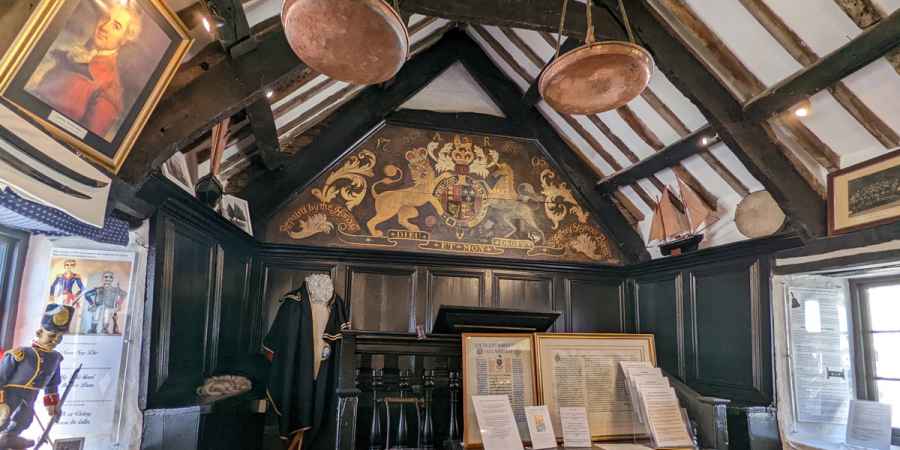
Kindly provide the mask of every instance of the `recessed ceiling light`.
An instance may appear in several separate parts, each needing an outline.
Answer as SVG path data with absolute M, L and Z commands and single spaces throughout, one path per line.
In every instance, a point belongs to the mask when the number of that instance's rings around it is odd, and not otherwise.
M 807 117 L 809 114 L 809 108 L 805 106 L 797 107 L 794 111 L 794 115 L 798 117 Z
M 273 98 L 271 97 L 275 94 L 274 93 L 271 89 L 269 91 L 268 89 L 265 93 L 266 98 Z

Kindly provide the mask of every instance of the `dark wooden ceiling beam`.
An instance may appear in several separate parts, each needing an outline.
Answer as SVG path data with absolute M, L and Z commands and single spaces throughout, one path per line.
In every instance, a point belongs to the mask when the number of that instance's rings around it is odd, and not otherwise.
M 881 57 L 900 44 L 900 9 L 893 13 L 846 44 L 822 58 L 814 64 L 794 74 L 748 101 L 744 107 L 747 118 L 754 121 L 761 121 L 786 110 L 810 96 L 833 85 L 844 78 Z
M 789 27 L 763 0 L 739 0 L 742 4 L 788 53 L 805 67 L 811 66 L 819 60 L 819 56 L 802 40 L 800 36 Z M 840 80 L 828 88 L 834 99 L 874 137 L 886 147 L 890 148 L 900 145 L 900 136 L 885 122 L 880 118 L 852 91 Z M 855 10 L 864 15 L 873 10 L 876 15 L 878 11 L 857 1 Z M 867 18 L 858 18 L 862 20 L 868 22 Z M 828 164 L 822 164 L 828 169 Z M 880 14 L 877 19 L 881 19 Z
M 399 9 L 428 16 L 439 17 L 453 21 L 505 27 L 520 28 L 554 33 L 558 33 L 563 1 L 529 0 L 402 0 Z M 622 39 L 626 36 L 610 13 L 602 8 L 593 5 L 592 18 L 598 39 Z M 584 41 L 586 27 L 586 9 L 583 3 L 569 1 L 564 30 L 564 35 Z
M 203 59 L 182 67 L 152 114 L 119 174 L 126 182 L 140 184 L 153 169 L 157 168 L 175 152 L 209 130 L 212 125 L 250 105 L 271 89 L 276 93 L 275 100 L 282 95 L 280 87 L 300 83 L 313 75 L 289 48 L 280 25 L 274 23 L 270 26 L 252 28 L 265 31 L 251 36 L 255 49 L 228 59 L 225 51 L 207 48 Z M 561 6 L 542 0 L 404 0 L 400 10 L 457 21 L 472 22 L 550 32 L 558 31 Z M 593 7 L 593 20 L 600 37 L 621 39 L 625 36 L 613 18 L 605 9 Z M 583 40 L 586 27 L 585 9 L 578 5 L 570 5 L 565 26 L 565 34 Z
M 778 140 L 766 131 L 761 124 L 744 120 L 744 109 L 731 92 L 714 74 L 707 70 L 695 54 L 686 46 L 667 22 L 659 17 L 647 0 L 629 2 L 629 18 L 637 36 L 650 50 L 658 67 L 676 87 L 698 106 L 722 140 L 728 145 L 756 179 L 760 181 L 776 200 L 799 232 L 808 237 L 825 235 L 826 231 L 826 204 L 810 186 L 805 182 L 784 154 L 777 151 Z M 616 7 L 617 3 L 611 0 L 602 0 L 612 7 Z
M 262 96 L 255 101 L 246 108 L 248 119 L 260 157 L 266 169 L 273 170 L 281 166 L 288 156 L 281 152 L 279 141 L 274 118 L 268 97 Z
M 394 125 L 462 132 L 473 132 L 503 136 L 518 137 L 531 137 L 522 133 L 521 127 L 515 126 L 506 118 L 486 114 L 462 112 L 461 113 L 439 112 L 424 110 L 400 109 L 389 114 L 386 118 L 387 122 Z
M 702 139 L 714 135 L 711 128 L 707 125 L 676 142 L 629 167 L 612 174 L 596 183 L 596 189 L 602 194 L 612 193 L 620 187 L 630 185 L 641 179 L 649 177 L 684 160 L 705 150 L 706 146 L 702 144 Z
M 242 42 L 251 38 L 250 27 L 244 10 L 240 0 L 202 0 L 201 3 L 206 3 L 210 13 L 213 19 L 211 24 L 214 28 L 215 34 L 217 38 L 224 48 L 230 52 L 233 49 L 244 49 L 244 51 L 252 49 L 254 44 L 252 43 L 248 46 L 243 45 Z M 232 56 L 237 56 L 234 52 Z
M 642 97 L 679 136 L 683 138 L 689 135 L 691 131 L 663 101 L 648 87 L 641 95 Z M 701 152 L 699 155 L 722 180 L 731 187 L 734 192 L 743 197 L 750 193 L 749 188 L 717 157 L 707 147 L 707 151 Z
M 195 77 L 176 90 L 168 89 L 150 117 L 119 174 L 124 180 L 133 184 L 140 184 L 153 169 L 157 168 L 175 152 L 196 139 L 210 129 L 213 125 L 245 108 L 263 96 L 266 89 L 278 89 L 279 84 L 292 81 L 302 74 L 306 68 L 294 54 L 288 45 L 283 33 L 279 28 L 260 37 L 256 49 L 237 58 L 222 58 L 213 66 L 199 67 Z

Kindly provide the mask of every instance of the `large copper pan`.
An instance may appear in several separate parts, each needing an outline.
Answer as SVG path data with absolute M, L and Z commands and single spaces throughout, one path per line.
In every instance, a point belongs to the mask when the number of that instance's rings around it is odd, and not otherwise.
M 539 79 L 539 91 L 543 98 L 556 111 L 567 114 L 594 114 L 618 108 L 626 104 L 640 94 L 648 85 L 653 69 L 653 58 L 643 47 L 628 42 L 616 41 L 604 41 L 588 43 L 561 56 L 549 64 Z
M 406 60 L 409 49 L 409 36 L 405 24 L 396 11 L 383 0 L 285 0 L 282 9 L 282 19 L 286 37 L 292 49 L 302 61 L 315 70 L 334 79 L 361 85 L 380 83 L 391 79 L 400 69 Z

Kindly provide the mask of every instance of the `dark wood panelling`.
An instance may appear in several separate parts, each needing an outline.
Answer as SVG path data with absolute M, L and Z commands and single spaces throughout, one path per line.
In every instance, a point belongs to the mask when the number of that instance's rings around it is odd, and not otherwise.
M 252 259 L 240 254 L 236 255 L 226 249 L 224 253 L 221 289 L 221 305 L 218 347 L 218 367 L 223 368 L 231 364 L 239 357 L 244 355 L 244 344 L 250 336 L 251 327 L 246 326 L 251 323 L 245 319 L 248 312 L 250 300 L 250 282 L 252 263 Z
M 622 281 L 613 280 L 567 279 L 568 298 L 570 303 L 569 308 L 573 313 L 568 315 L 570 319 L 567 329 L 573 332 L 626 332 L 626 307 Z
M 150 403 L 175 404 L 188 399 L 187 394 L 200 383 L 212 364 L 217 360 L 208 338 L 215 308 L 213 304 L 218 247 L 202 233 L 188 225 L 176 224 L 174 219 L 163 216 L 157 233 L 158 259 L 157 272 L 158 282 L 154 310 L 153 352 L 156 357 L 154 366 L 150 373 Z
M 523 274 L 511 274 L 494 272 L 492 283 L 493 287 L 492 298 L 492 305 L 502 307 L 517 308 L 536 311 L 546 311 L 552 309 L 553 301 L 553 281 L 552 277 L 531 276 Z
M 685 300 L 684 315 L 686 375 L 688 383 L 705 393 L 752 403 L 768 403 L 771 399 L 771 356 L 770 321 L 768 299 L 768 277 L 759 277 L 762 269 L 768 275 L 768 260 L 751 258 L 740 260 L 733 263 L 702 267 L 689 271 L 685 283 L 689 294 Z
M 415 300 L 414 296 L 416 279 L 414 270 L 376 268 L 351 266 L 348 271 L 348 293 L 350 300 L 350 308 L 351 322 L 354 329 L 373 331 L 415 331 Z
M 441 305 L 445 304 L 449 305 L 480 306 L 485 305 L 485 276 L 484 272 L 463 271 L 429 270 L 428 285 L 428 305 L 429 311 L 427 328 L 430 329 Z
M 682 350 L 680 334 L 681 322 L 679 312 L 680 298 L 679 285 L 681 278 L 680 274 L 667 274 L 662 276 L 643 278 L 634 281 L 635 325 L 636 332 L 654 334 L 658 366 L 670 374 L 676 375 L 683 380 L 685 376 L 680 357 Z

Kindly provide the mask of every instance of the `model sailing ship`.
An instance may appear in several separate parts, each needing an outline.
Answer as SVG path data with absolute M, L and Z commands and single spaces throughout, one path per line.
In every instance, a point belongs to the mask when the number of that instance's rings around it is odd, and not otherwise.
M 676 194 L 667 187 L 663 191 L 661 198 L 658 202 L 652 218 L 649 241 L 658 243 L 660 250 L 662 254 L 676 256 L 697 250 L 699 245 L 703 238 L 701 231 L 714 222 L 717 218 L 714 213 L 703 201 L 696 192 L 685 183 L 681 178 L 676 176 L 681 194 L 680 202 Z M 676 203 L 680 203 L 680 207 Z

